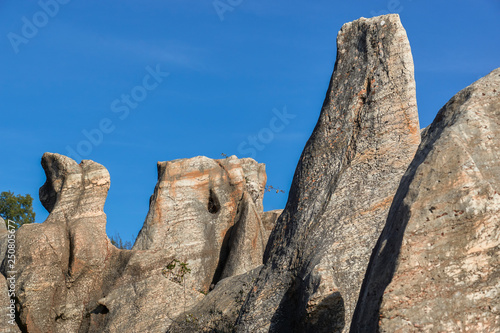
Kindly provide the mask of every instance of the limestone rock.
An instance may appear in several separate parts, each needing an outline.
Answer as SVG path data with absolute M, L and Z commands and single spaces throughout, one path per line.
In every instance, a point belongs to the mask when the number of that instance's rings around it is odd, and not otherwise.
M 133 250 L 120 250 L 113 246 L 106 235 L 106 218 L 103 209 L 110 183 L 109 174 L 103 166 L 87 159 L 80 164 L 62 155 L 46 153 L 41 160 L 48 181 L 40 188 L 40 200 L 50 214 L 45 223 L 24 225 L 16 233 L 17 244 L 16 287 L 20 327 L 23 332 L 164 332 L 177 317 L 201 300 L 211 283 L 219 282 L 221 276 L 229 276 L 246 272 L 262 264 L 262 255 L 267 241 L 262 223 L 262 199 L 266 179 L 264 165 L 251 160 L 232 157 L 222 160 L 213 160 L 202 157 L 159 163 L 159 181 L 153 194 L 147 219 Z M 5 248 L 6 229 L 0 230 L 0 249 Z M 192 272 L 180 275 L 179 264 L 187 264 Z M 4 291 L 5 279 L 0 282 L 0 292 Z M 8 302 L 1 295 L 0 304 Z M 2 265 L 2 273 L 6 275 L 6 266 Z M 172 263 L 177 263 L 177 268 L 173 268 Z
M 435 120 L 426 130 L 418 151 L 403 179 L 393 202 L 387 222 L 374 251 L 361 293 L 352 327 L 352 332 L 375 332 L 378 326 L 379 332 L 498 332 L 500 325 L 500 69 L 496 69 L 488 75 L 456 94 L 439 112 Z
M 215 160 L 204 157 L 198 157 L 158 163 L 158 182 L 150 202 L 150 209 L 143 227 L 132 249 L 140 250 L 163 249 L 185 262 L 188 258 L 192 276 L 198 277 L 188 282 L 189 288 L 205 292 L 222 277 L 243 273 L 260 265 L 266 242 L 260 217 L 262 210 L 262 200 L 266 179 L 264 165 L 249 159 L 240 159 L 233 156 L 223 159 Z
M 411 161 L 420 141 L 412 58 L 406 34 L 397 14 L 367 19 L 362 18 L 343 26 L 337 37 L 337 60 L 325 101 L 317 124 L 303 152 L 296 170 L 286 207 L 278 220 L 267 245 L 263 267 L 238 320 L 237 332 L 339 332 L 348 329 L 371 252 L 379 236 L 401 177 Z
M 244 193 L 239 206 L 239 216 L 238 220 L 233 227 L 230 235 L 228 247 L 229 252 L 220 278 L 222 279 L 230 276 L 242 274 L 249 271 L 262 264 L 262 260 L 267 240 L 263 225 L 261 221 L 261 216 L 256 210 L 248 193 Z
M 265 170 L 265 165 L 254 160 L 250 158 L 243 158 L 239 160 L 245 176 L 245 190 L 250 196 L 255 205 L 256 210 L 259 214 L 263 214 L 263 199 L 265 187 L 267 180 L 267 176 Z
M 185 286 L 184 281 L 175 276 L 169 275 L 165 268 L 174 258 L 166 250 L 153 250 L 151 251 L 123 251 L 122 256 L 127 259 L 126 265 L 117 265 L 115 269 L 121 272 L 105 296 L 97 301 L 98 306 L 90 315 L 91 324 L 88 330 L 89 333 L 111 332 L 165 332 L 174 319 L 202 299 L 204 295 Z M 193 277 L 184 276 L 185 281 Z M 130 258 L 128 259 L 126 254 L 130 254 Z
M 51 212 L 44 224 L 25 224 L 16 232 L 17 260 L 16 292 L 20 304 L 19 315 L 23 330 L 31 332 L 78 332 L 85 324 L 84 313 L 89 313 L 96 304 L 94 300 L 102 297 L 102 283 L 106 278 L 105 269 L 109 262 L 109 256 L 113 249 L 105 233 L 105 215 L 102 210 L 109 186 L 109 175 L 104 167 L 91 161 L 84 161 L 79 165 L 69 158 L 59 155 L 45 153 L 42 162 L 48 180 L 39 191 L 42 204 Z
M 169 328 L 168 333 L 216 332 L 230 332 L 234 329 L 236 320 L 240 312 L 240 309 L 244 302 L 262 266 L 259 267 L 240 275 L 231 276 L 220 281 L 212 291 L 192 308 L 185 312 L 176 319 Z
M 178 300 L 184 298 L 189 306 L 197 299 L 193 295 L 184 293 L 182 287 L 162 276 L 161 270 L 174 258 L 159 252 L 143 253 L 119 250 L 112 245 L 106 236 L 105 227 L 106 219 L 103 208 L 110 182 L 107 170 L 99 164 L 85 160 L 79 165 L 74 161 L 62 155 L 46 153 L 41 160 L 48 180 L 40 190 L 41 201 L 51 214 L 44 223 L 23 225 L 17 232 L 17 276 L 16 291 L 19 303 L 19 319 L 23 332 L 123 332 L 121 325 L 115 325 L 115 319 L 139 318 L 132 326 L 129 322 L 128 327 L 151 327 L 152 323 L 162 326 L 160 331 L 168 328 L 169 320 L 158 317 L 158 313 L 162 313 L 162 317 L 169 314 L 174 318 L 184 310 L 171 305 L 178 304 Z M 155 305 L 141 307 L 138 295 L 144 296 L 140 288 L 146 284 L 149 291 L 157 293 Z M 120 296 L 127 300 L 127 306 L 115 300 L 117 291 L 121 291 Z M 120 313 L 116 317 L 110 318 L 110 313 Z M 126 281 L 128 289 L 121 286 Z M 156 312 L 155 307 L 163 307 Z
M 265 235 L 265 239 L 267 239 L 268 240 L 271 233 L 279 217 L 282 213 L 284 209 L 279 209 L 275 210 L 269 211 L 263 213 L 261 216 L 262 223 L 264 228 Z

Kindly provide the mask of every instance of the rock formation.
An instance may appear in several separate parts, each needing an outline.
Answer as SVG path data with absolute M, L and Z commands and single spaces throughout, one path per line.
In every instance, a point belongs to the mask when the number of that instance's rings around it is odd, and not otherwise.
M 188 260 L 192 275 L 198 277 L 189 283 L 190 288 L 205 292 L 222 277 L 240 274 L 259 266 L 262 262 L 262 258 L 266 242 L 264 230 L 261 220 L 262 210 L 262 201 L 266 180 L 264 166 L 250 159 L 238 159 L 234 157 L 218 160 L 214 160 L 204 157 L 196 157 L 191 159 L 185 159 L 158 163 L 158 182 L 150 202 L 150 208 L 147 218 L 133 248 L 135 250 L 163 249 L 184 261 Z
M 4 323 L 6 316 L 1 319 L 0 332 L 60 333 L 197 332 L 345 332 L 454 332 L 498 332 L 500 317 L 500 68 L 458 93 L 439 112 L 432 125 L 419 131 L 412 60 L 408 39 L 397 14 L 368 19 L 362 18 L 344 25 L 337 37 L 337 60 L 318 122 L 306 145 L 296 169 L 285 210 L 264 212 L 262 202 L 266 181 L 265 166 L 251 159 L 229 158 L 217 160 L 201 157 L 158 163 L 158 181 L 150 200 L 149 212 L 132 250 L 121 250 L 112 245 L 106 234 L 106 216 L 103 209 L 110 183 L 109 173 L 102 165 L 86 159 L 79 164 L 65 156 L 45 152 L 41 162 L 48 180 L 40 189 L 40 201 L 51 214 L 43 224 L 25 224 L 16 233 L 16 326 Z M 0 218 L 0 306 L 5 309 L 10 303 L 6 257 L 8 232 Z
M 498 332 L 500 325 L 500 117 L 500 68 L 458 93 L 441 109 L 433 123 L 423 132 L 423 140 L 413 161 L 404 176 L 391 208 L 388 220 L 372 256 L 353 322 L 352 332 L 414 332 Z
M 411 161 L 420 141 L 412 58 L 406 34 L 397 15 L 387 15 L 370 19 L 360 19 L 344 25 L 337 36 L 337 59 L 326 98 L 317 124 L 303 152 L 296 170 L 285 210 L 278 220 L 269 240 L 264 258 L 265 264 L 239 317 L 238 332 L 339 332 L 348 329 L 371 252 L 384 225 L 390 205 L 402 175 Z
M 246 272 L 260 265 L 264 249 L 266 232 L 261 222 L 262 200 L 266 179 L 264 166 L 250 159 L 239 159 L 232 157 L 222 160 L 213 160 L 203 157 L 159 163 L 159 180 L 150 202 L 150 211 L 133 250 L 119 250 L 110 243 L 105 231 L 106 218 L 103 209 L 110 183 L 109 174 L 103 166 L 87 159 L 80 164 L 62 155 L 45 153 L 41 161 L 48 179 L 40 190 L 41 203 L 51 213 L 44 223 L 24 225 L 17 232 L 17 246 L 16 285 L 18 321 L 23 332 L 165 332 L 173 320 L 203 298 L 211 283 L 216 284 L 221 277 Z M 193 278 L 180 274 L 178 268 L 187 264 L 193 274 Z M 0 287 L 4 292 L 5 279 L 2 275 Z M 0 300 L 3 305 L 7 300 L 2 293 Z

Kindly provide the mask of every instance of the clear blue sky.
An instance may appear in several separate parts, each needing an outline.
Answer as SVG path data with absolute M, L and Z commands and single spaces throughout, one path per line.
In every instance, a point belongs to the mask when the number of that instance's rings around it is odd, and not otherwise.
M 43 222 L 48 214 L 38 201 L 38 189 L 46 180 L 39 161 L 45 151 L 68 155 L 72 150 L 85 159 L 92 159 L 104 165 L 111 173 L 111 187 L 105 209 L 108 219 L 108 234 L 119 232 L 123 239 L 131 239 L 140 230 L 148 210 L 148 201 L 156 182 L 156 162 L 202 155 L 221 159 L 221 153 L 243 157 L 255 155 L 255 159 L 266 164 L 269 184 L 286 190 L 286 194 L 266 193 L 265 210 L 283 208 L 298 158 L 317 120 L 335 61 L 337 32 L 344 22 L 391 12 L 398 12 L 409 36 L 414 58 L 421 128 L 427 126 L 443 104 L 457 92 L 500 65 L 500 2 L 496 0 L 452 1 L 391 0 L 381 1 L 208 0 L 110 1 L 61 0 L 57 9 L 53 0 L 29 1 L 6 0 L 0 3 L 0 22 L 1 142 L 0 189 L 34 196 L 37 222 Z M 293 118 L 272 120 L 285 109 Z M 92 144 L 83 131 L 93 134 Z M 253 144 L 248 136 L 258 138 Z

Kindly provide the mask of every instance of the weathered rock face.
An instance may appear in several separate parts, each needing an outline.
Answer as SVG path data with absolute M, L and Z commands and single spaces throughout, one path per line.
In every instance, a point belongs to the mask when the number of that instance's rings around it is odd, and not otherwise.
M 164 249 L 182 261 L 188 260 L 192 275 L 198 277 L 187 283 L 191 289 L 207 292 L 211 284 L 215 284 L 220 278 L 243 273 L 261 264 L 266 241 L 261 220 L 262 210 L 262 200 L 266 179 L 264 166 L 249 159 L 238 160 L 235 156 L 215 161 L 205 157 L 199 157 L 158 163 L 158 182 L 150 202 L 150 209 L 142 230 L 139 234 L 133 249 L 138 250 Z
M 397 14 L 348 22 L 339 33 L 337 62 L 319 119 L 298 163 L 285 210 L 263 212 L 262 200 L 266 181 L 264 166 L 251 159 L 228 158 L 216 160 L 200 157 L 158 163 L 158 178 L 146 220 L 132 250 L 119 250 L 111 244 L 105 233 L 106 218 L 103 208 L 110 182 L 108 171 L 101 165 L 87 160 L 79 164 L 63 155 L 46 153 L 41 160 L 48 180 L 39 191 L 42 203 L 51 214 L 44 223 L 23 225 L 16 233 L 16 299 L 17 327 L 1 321 L 0 332 L 74 332 L 83 333 L 235 331 L 240 332 L 338 332 L 380 332 L 446 331 L 497 332 L 500 324 L 500 68 L 457 94 L 442 108 L 432 125 L 419 132 L 412 61 L 408 39 Z M 0 220 L 0 308 L 10 305 L 5 256 L 8 232 Z
M 408 332 L 412 331 L 433 332 L 498 332 L 500 325 L 500 102 L 500 68 L 458 93 L 441 109 L 431 126 L 424 131 L 422 143 L 397 192 L 386 225 L 374 251 L 360 297 L 352 327 L 352 332 L 374 332 L 378 329 L 382 332 Z
M 0 218 L 0 266 L 6 265 L 8 264 L 4 261 L 6 260 L 6 255 L 5 257 L 8 247 L 8 235 L 9 233 L 5 223 L 5 221 L 1 216 Z
M 163 250 L 154 250 L 152 251 L 121 251 L 116 260 L 116 265 L 112 267 L 120 274 L 113 282 L 105 294 L 97 302 L 97 306 L 90 315 L 90 327 L 85 332 L 97 333 L 104 332 L 165 332 L 168 327 L 177 316 L 191 307 L 203 298 L 203 294 L 185 287 L 183 282 L 175 275 L 176 271 L 169 275 L 165 268 L 175 257 Z
M 105 215 L 103 211 L 104 202 L 109 186 L 109 174 L 102 166 L 91 161 L 83 161 L 80 166 L 72 160 L 61 155 L 45 154 L 42 163 L 48 180 L 40 190 L 41 202 L 51 214 L 44 224 L 30 224 L 22 226 L 17 232 L 17 273 L 16 294 L 21 305 L 18 311 L 23 330 L 31 332 L 78 332 L 86 320 L 84 314 L 90 313 L 96 305 L 95 300 L 103 296 L 102 284 L 106 279 L 106 268 L 109 263 L 109 257 L 114 248 L 108 241 L 105 231 Z
M 243 273 L 261 265 L 266 233 L 262 224 L 262 199 L 266 179 L 264 166 L 250 159 L 237 160 L 234 156 L 223 160 L 211 160 L 203 157 L 159 163 L 159 178 L 145 224 L 132 251 L 119 250 L 110 243 L 105 231 L 106 218 L 103 209 L 110 182 L 108 171 L 101 165 L 86 159 L 80 164 L 62 155 L 46 153 L 41 160 L 48 180 L 40 190 L 41 202 L 51 214 L 44 223 L 24 225 L 17 232 L 16 289 L 20 327 L 23 331 L 38 332 L 165 332 L 173 320 L 203 298 L 211 282 L 216 283 L 220 277 Z M 181 277 L 178 269 L 183 261 L 192 270 L 190 275 Z M 0 248 L 4 248 L 6 232 L 5 228 L 0 230 Z M 175 260 L 180 260 L 176 269 L 167 268 Z M 5 279 L 2 275 L 0 292 L 4 292 Z M 0 294 L 0 305 L 9 301 Z M 7 270 L 3 265 L 2 274 Z
M 174 320 L 167 333 L 217 332 L 232 332 L 235 327 L 235 323 L 241 308 L 252 286 L 254 281 L 257 277 L 261 267 L 259 267 L 240 275 L 237 275 L 221 280 L 213 290 L 204 298 L 193 307 Z
M 242 311 L 237 328 L 237 332 L 339 332 L 348 329 L 371 252 L 384 225 L 390 205 L 402 175 L 411 161 L 420 141 L 412 58 L 406 34 L 397 15 L 387 15 L 370 19 L 360 19 L 344 25 L 337 37 L 337 60 L 325 101 L 316 127 L 303 152 L 296 170 L 287 204 L 272 233 L 265 254 L 265 264 Z
M 279 209 L 275 210 L 269 211 L 263 213 L 262 218 L 262 222 L 266 236 L 265 234 L 265 239 L 269 239 L 269 237 L 275 225 L 277 220 L 282 213 L 284 209 Z

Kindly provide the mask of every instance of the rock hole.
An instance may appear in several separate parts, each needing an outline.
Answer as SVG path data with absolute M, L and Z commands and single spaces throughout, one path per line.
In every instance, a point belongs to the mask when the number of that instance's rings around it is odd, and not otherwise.
M 57 315 L 55 319 L 56 322 L 62 320 L 66 320 L 66 317 L 64 313 Z
M 220 208 L 220 204 L 218 199 L 212 189 L 210 189 L 208 204 L 208 211 L 213 214 L 215 214 L 219 212 Z
M 105 314 L 109 313 L 109 311 L 107 307 L 104 305 L 100 304 L 90 313 L 95 314 Z

